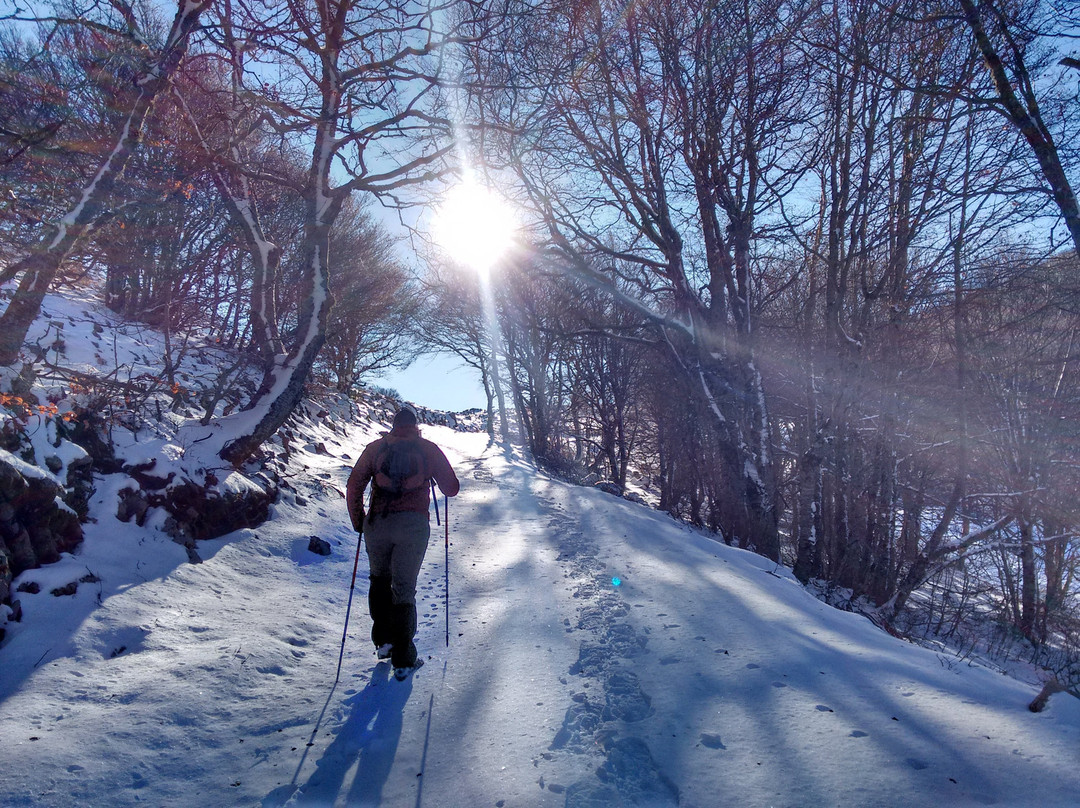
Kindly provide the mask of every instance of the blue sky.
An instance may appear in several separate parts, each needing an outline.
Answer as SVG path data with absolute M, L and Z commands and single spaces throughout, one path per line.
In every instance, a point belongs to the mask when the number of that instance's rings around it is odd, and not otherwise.
M 472 408 L 482 408 L 486 406 L 486 401 L 477 370 L 464 365 L 459 358 L 451 354 L 440 353 L 422 356 L 406 369 L 402 371 L 389 371 L 370 379 L 369 384 L 394 389 L 406 400 L 427 408 L 453 412 L 458 412 Z

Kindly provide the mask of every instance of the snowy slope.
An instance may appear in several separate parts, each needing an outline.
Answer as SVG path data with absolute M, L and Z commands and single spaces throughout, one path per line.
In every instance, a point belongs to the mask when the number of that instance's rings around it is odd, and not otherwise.
M 378 426 L 365 425 L 347 442 L 327 430 L 328 455 L 306 454 L 307 473 L 293 481 L 304 495 L 285 499 L 264 526 L 200 545 L 200 566 L 158 533 L 115 521 L 115 482 L 103 480 L 80 555 L 21 577 L 41 583 L 41 594 L 21 596 L 26 614 L 0 650 L 0 733 L 7 753 L 0 772 L 0 804 L 7 806 L 502 806 L 771 806 L 1074 805 L 1080 789 L 1080 702 L 1059 694 L 1042 714 L 1029 714 L 1030 686 L 889 637 L 858 616 L 832 610 L 760 557 L 724 546 L 642 506 L 549 479 L 486 444 L 486 436 L 429 427 L 424 433 L 445 447 L 464 485 L 450 506 L 450 648 L 444 647 L 443 535 L 437 526 L 420 582 L 420 650 L 430 660 L 411 680 L 398 684 L 368 644 L 363 558 L 340 683 L 334 682 L 355 547 L 341 497 L 349 467 Z M 62 600 L 48 590 L 87 575 L 98 577 Z M 328 559 L 307 552 L 312 534 L 335 545 Z

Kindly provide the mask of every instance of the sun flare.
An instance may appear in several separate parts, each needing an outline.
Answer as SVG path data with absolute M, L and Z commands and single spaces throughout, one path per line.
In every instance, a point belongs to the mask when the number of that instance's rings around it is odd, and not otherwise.
M 437 242 L 452 260 L 486 274 L 512 246 L 518 224 L 508 203 L 487 189 L 472 182 L 467 181 L 450 190 L 435 213 L 433 224 L 433 232 Z

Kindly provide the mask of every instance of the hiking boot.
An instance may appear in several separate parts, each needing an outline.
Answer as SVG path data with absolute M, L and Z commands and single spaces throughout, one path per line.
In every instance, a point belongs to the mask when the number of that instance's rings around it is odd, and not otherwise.
M 417 658 L 417 651 L 412 639 L 415 634 L 417 625 L 416 609 L 414 604 L 397 604 L 392 607 L 391 612 L 390 632 L 393 649 L 391 661 L 394 668 L 409 668 L 414 666 Z
M 424 665 L 424 660 L 418 657 L 412 666 L 394 668 L 394 676 L 396 680 L 401 681 L 405 680 L 414 672 Z

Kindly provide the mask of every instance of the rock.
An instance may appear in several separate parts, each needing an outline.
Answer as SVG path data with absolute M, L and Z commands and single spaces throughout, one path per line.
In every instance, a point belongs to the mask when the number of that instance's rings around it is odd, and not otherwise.
M 177 474 L 171 470 L 165 478 L 151 474 L 157 464 L 156 458 L 143 463 L 123 466 L 122 471 L 137 481 L 141 489 L 145 491 L 156 491 L 164 489 L 171 483 Z
M 10 594 L 10 585 L 12 578 L 10 564 L 6 553 L 0 544 L 0 603 L 6 601 Z
M 89 510 L 89 503 L 95 491 L 94 478 L 94 469 L 93 459 L 88 455 L 69 460 L 67 467 L 67 493 L 64 498 L 65 503 L 77 513 L 80 520 L 84 522 Z
M 182 546 L 186 551 L 189 563 L 196 564 L 202 563 L 202 560 L 197 551 L 195 539 L 188 532 L 186 526 L 175 518 L 171 516 L 165 520 L 163 527 L 164 532 L 171 537 L 173 542 Z
M 73 595 L 76 593 L 78 586 L 78 581 L 73 581 L 62 587 L 58 587 L 51 590 L 51 595 L 58 597 Z
M 242 528 L 252 528 L 261 524 L 268 518 L 270 506 L 277 496 L 277 486 L 266 477 L 247 478 L 250 484 L 247 488 L 223 493 L 188 481 L 170 488 L 162 495 L 147 495 L 150 506 L 162 506 L 171 514 L 172 522 L 166 522 L 168 534 L 174 537 L 181 536 L 195 541 L 216 538 Z
M 139 490 L 125 489 L 119 493 L 119 502 L 116 515 L 118 520 L 122 522 L 129 522 L 134 518 L 136 525 L 143 526 L 148 511 L 150 506 Z
M 65 493 L 63 488 L 47 477 L 44 473 L 20 468 L 6 461 L 0 460 L 0 602 L 9 596 L 11 580 L 22 572 L 59 559 L 61 553 L 72 551 L 82 541 L 82 529 L 76 514 L 58 505 L 57 499 Z
M 330 544 L 326 541 L 316 536 L 311 536 L 309 541 L 308 550 L 318 555 L 327 556 L 331 555 L 332 549 Z
M 45 458 L 45 465 L 52 473 L 57 474 L 63 469 L 64 465 L 62 460 L 57 455 L 51 455 Z
M 87 453 L 94 469 L 103 474 L 115 473 L 121 470 L 122 464 L 115 456 L 112 446 L 106 438 L 108 427 L 101 414 L 93 410 L 77 407 L 73 410 L 74 420 L 65 426 L 66 437 L 83 448 Z
M 617 484 L 611 481 L 600 481 L 594 484 L 594 488 L 598 489 L 614 496 L 622 496 L 623 491 Z
M 35 581 L 25 581 L 18 586 L 16 591 L 20 593 L 37 594 L 41 592 L 40 584 Z

